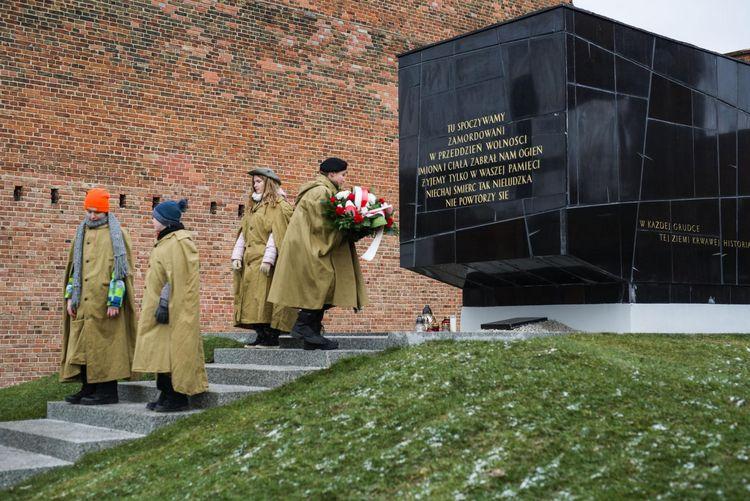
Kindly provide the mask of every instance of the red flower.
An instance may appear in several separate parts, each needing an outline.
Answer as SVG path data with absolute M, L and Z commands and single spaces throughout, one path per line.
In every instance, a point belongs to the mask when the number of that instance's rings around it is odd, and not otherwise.
M 368 202 L 367 199 L 363 199 L 361 202 L 361 207 L 366 207 Z
M 345 211 L 343 206 L 337 206 L 335 210 L 336 214 L 340 216 L 341 215 L 343 215 Z
M 390 217 L 386 219 L 386 225 L 389 229 L 394 223 L 394 219 L 391 217 Z
M 378 199 L 378 201 L 380 204 L 384 204 L 385 203 L 385 199 L 381 197 L 381 198 Z
M 355 195 L 352 193 L 350 193 L 348 197 L 348 200 L 353 201 L 355 200 Z
M 333 203 L 337 202 L 336 201 L 336 197 L 335 196 L 331 196 L 330 198 L 330 202 Z
M 364 219 L 364 217 L 360 214 L 358 213 L 354 215 L 354 222 L 357 223 L 361 223 Z

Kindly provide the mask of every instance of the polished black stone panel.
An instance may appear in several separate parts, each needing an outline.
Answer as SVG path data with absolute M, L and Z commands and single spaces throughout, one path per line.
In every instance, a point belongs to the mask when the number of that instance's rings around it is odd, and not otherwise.
M 399 56 L 400 219 L 402 267 L 463 289 L 466 306 L 632 302 L 750 303 L 750 147 L 750 65 L 649 33 L 566 5 L 549 9 Z
M 577 205 L 579 202 L 578 181 L 579 183 L 578 168 L 578 161 L 580 157 L 579 151 L 578 130 L 578 119 L 576 95 L 576 91 L 577 87 L 573 85 L 567 85 L 568 125 L 568 140 L 567 163 L 568 185 L 568 202 L 573 205 Z
M 717 95 L 717 57 L 705 51 L 677 42 L 660 37 L 656 37 L 653 68 L 655 72 L 680 81 L 689 86 L 711 95 Z
M 690 127 L 649 120 L 646 131 L 647 137 L 641 187 L 641 200 L 652 200 L 693 197 L 694 193 L 693 138 L 693 131 Z
M 635 283 L 646 282 L 672 283 L 672 244 L 668 241 L 665 242 L 657 232 L 637 231 L 632 278 Z
M 739 113 L 738 129 L 737 134 L 737 147 L 738 195 L 743 196 L 750 196 L 750 114 Z
M 504 44 L 501 46 L 504 71 L 506 76 L 506 100 L 511 121 L 533 115 L 537 116 L 565 110 L 565 90 L 564 85 L 566 64 L 564 35 L 550 35 L 548 36 Z
M 450 264 L 456 262 L 455 245 L 456 239 L 454 233 L 419 239 L 415 240 L 415 266 L 419 267 L 440 264 Z
M 454 86 L 455 68 L 455 59 L 452 58 L 447 61 L 440 59 L 426 62 L 421 65 L 421 82 L 422 92 L 427 96 L 448 91 Z
M 718 128 L 720 196 L 737 196 L 737 135 L 738 115 L 737 110 L 722 103 L 718 103 Z
M 499 48 L 496 44 L 495 46 L 461 55 L 455 58 L 455 83 L 456 87 L 460 87 L 493 78 L 497 78 L 503 75 L 502 63 Z
M 497 30 L 497 39 L 498 43 L 503 43 L 521 39 L 525 39 L 550 33 L 564 30 L 563 10 L 555 9 L 529 16 L 504 25 Z
M 579 203 L 586 204 L 616 202 L 619 198 L 619 190 L 617 177 L 616 110 L 616 95 L 579 86 L 576 92 L 578 156 L 577 166 Z
M 737 260 L 738 248 L 733 245 L 727 245 L 728 242 L 736 241 L 738 238 L 737 226 L 738 222 L 737 203 L 737 199 L 723 199 L 720 201 L 722 238 L 722 283 L 730 285 L 738 283 L 737 278 Z
M 717 197 L 719 193 L 718 144 L 718 136 L 715 130 L 693 129 L 693 153 L 695 173 L 695 195 L 698 197 Z
M 738 101 L 738 67 L 740 64 L 729 58 L 717 58 L 717 77 L 718 90 L 717 97 L 731 105 L 737 105 Z
M 399 131 L 400 137 L 412 136 L 419 133 L 419 125 L 420 85 L 419 66 L 413 66 L 399 71 Z
M 515 219 L 474 228 L 456 231 L 456 254 L 457 262 L 467 263 L 521 258 L 530 256 L 525 219 Z
M 455 218 L 455 209 L 447 209 L 449 210 L 435 211 L 417 214 L 417 229 L 416 238 L 420 238 L 448 232 L 452 232 L 456 229 Z
M 578 11 L 574 15 L 574 33 L 578 36 L 603 47 L 611 52 L 614 48 L 614 23 L 606 19 Z
M 617 205 L 606 205 L 567 210 L 567 220 L 568 252 L 588 263 L 615 276 L 619 277 L 623 275 L 621 253 L 620 217 Z
M 616 90 L 618 93 L 631 95 L 646 98 L 649 92 L 649 80 L 650 72 L 645 68 L 628 60 L 621 57 L 615 57 Z
M 456 94 L 451 92 L 422 98 L 420 109 L 420 137 L 424 139 L 428 139 L 447 135 L 445 124 L 456 122 L 458 117 L 457 108 L 457 98 Z
M 619 175 L 619 201 L 630 201 L 637 200 L 640 195 L 641 178 L 643 159 L 642 153 L 645 133 L 644 124 L 646 123 L 647 101 L 629 96 L 617 95 L 617 171 Z
M 619 24 L 615 24 L 614 32 L 615 42 L 615 52 L 619 55 L 627 59 L 650 68 L 652 64 L 654 44 L 654 36 L 628 26 Z
M 456 40 L 455 45 L 455 50 L 456 54 L 476 50 L 485 47 L 497 45 L 498 41 L 497 29 L 489 29 L 487 30 L 482 30 L 476 33 L 462 37 Z
M 687 87 L 655 74 L 651 78 L 651 87 L 649 101 L 649 117 L 660 120 L 689 126 L 693 124 L 692 115 L 692 91 Z
M 750 199 L 744 198 L 738 199 L 737 216 L 737 284 L 746 286 L 750 285 Z
M 404 268 L 415 268 L 414 252 L 415 246 L 414 242 L 408 242 L 400 245 L 400 266 Z
M 455 97 L 456 101 L 457 112 L 456 121 L 468 120 L 474 117 L 481 116 L 487 110 L 503 110 L 508 108 L 506 95 L 503 90 L 505 87 L 505 79 L 498 77 L 462 87 Z
M 692 92 L 693 126 L 702 129 L 715 130 L 717 127 L 717 100 L 698 92 Z
M 530 251 L 532 256 L 540 256 L 557 255 L 561 254 L 560 242 L 561 222 L 561 213 L 559 210 L 550 212 L 533 215 L 526 218 L 527 222 L 527 231 Z M 557 268 L 549 268 L 554 271 Z
M 613 53 L 609 52 L 581 39 L 576 39 L 574 44 L 575 78 L 575 83 L 586 86 L 598 88 L 611 91 L 615 91 L 615 59 Z

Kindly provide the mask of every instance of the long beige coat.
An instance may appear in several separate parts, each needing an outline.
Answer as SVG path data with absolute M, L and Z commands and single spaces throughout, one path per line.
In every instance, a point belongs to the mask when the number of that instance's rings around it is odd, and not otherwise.
M 179 230 L 167 235 L 157 242 L 151 253 L 147 272 L 133 366 L 133 372 L 171 373 L 173 387 L 178 392 L 190 395 L 201 393 L 209 389 L 204 364 L 204 355 L 200 328 L 199 261 L 198 251 L 189 232 L 185 230 Z M 171 294 L 169 302 L 169 324 L 156 323 L 155 312 L 158 306 L 162 288 L 166 282 L 171 283 Z
M 234 314 L 235 327 L 250 327 L 254 324 L 267 324 L 284 332 L 289 332 L 296 321 L 297 313 L 295 309 L 274 305 L 266 300 L 271 286 L 274 272 L 274 267 L 268 277 L 259 270 L 269 236 L 272 232 L 277 250 L 281 247 L 293 209 L 287 201 L 280 197 L 274 206 L 266 201 L 251 206 L 242 219 L 240 231 L 245 240 L 245 248 L 243 256 L 243 267 L 233 273 L 234 279 Z
M 314 180 L 302 186 L 280 252 L 268 300 L 278 305 L 308 309 L 319 310 L 325 305 L 360 308 L 368 303 L 354 243 L 344 239 L 343 234 L 332 226 L 325 218 L 322 202 L 338 192 L 335 186 L 326 176 L 318 175 Z
M 87 365 L 87 382 L 94 383 L 130 378 L 136 335 L 136 318 L 134 306 L 132 277 L 128 276 L 125 281 L 126 293 L 119 315 L 113 318 L 107 317 L 107 302 L 108 290 L 114 263 L 112 244 L 108 224 L 97 228 L 86 228 L 84 234 L 81 299 L 75 320 L 67 314 L 67 300 L 63 300 L 62 335 L 62 352 L 60 380 L 65 382 L 78 381 L 81 365 Z M 133 271 L 130 236 L 123 228 L 123 236 L 129 268 Z M 70 250 L 64 278 L 65 287 L 72 273 L 74 241 Z

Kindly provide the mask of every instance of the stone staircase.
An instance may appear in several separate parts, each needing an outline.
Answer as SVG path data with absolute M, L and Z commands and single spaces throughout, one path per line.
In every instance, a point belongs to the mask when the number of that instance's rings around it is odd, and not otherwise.
M 156 399 L 158 392 L 153 381 L 119 383 L 119 404 L 96 406 L 71 405 L 65 402 L 48 402 L 46 419 L 0 422 L 0 489 L 8 487 L 30 476 L 58 467 L 72 464 L 86 453 L 112 447 L 144 436 L 159 428 L 206 409 L 223 405 L 248 395 L 280 386 L 301 376 L 327 367 L 342 358 L 372 354 L 398 344 L 386 335 L 333 335 L 329 337 L 339 341 L 340 349 L 332 351 L 303 351 L 300 342 L 288 336 L 281 336 L 279 349 L 215 349 L 215 363 L 206 365 L 209 383 L 209 391 L 191 398 L 191 410 L 177 413 L 156 413 L 145 409 L 145 403 Z M 71 393 L 77 388 L 71 384 Z

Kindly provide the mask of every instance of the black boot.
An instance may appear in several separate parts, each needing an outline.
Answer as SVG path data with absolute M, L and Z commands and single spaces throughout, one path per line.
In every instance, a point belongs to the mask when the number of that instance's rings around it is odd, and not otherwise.
M 80 404 L 85 405 L 96 405 L 115 404 L 119 402 L 117 387 L 117 380 L 105 382 L 96 384 L 96 391 L 91 395 L 81 399 Z
M 166 400 L 166 396 L 164 392 L 160 392 L 159 396 L 158 396 L 157 400 L 149 402 L 146 405 L 146 409 L 154 411 L 155 409 L 158 405 L 162 405 L 165 401 Z
M 149 402 L 146 404 L 146 408 L 153 411 L 157 405 L 164 403 L 169 388 L 171 388 L 171 381 L 169 378 L 169 374 L 157 373 L 156 378 L 156 387 L 160 392 L 158 398 L 154 401 Z
M 325 313 L 325 309 L 321 310 L 314 311 L 313 324 L 315 331 L 315 335 L 303 338 L 303 350 L 333 350 L 337 349 L 339 345 L 338 342 L 327 338 L 321 335 L 321 331 L 323 330 L 322 321 Z
M 253 348 L 257 347 L 262 346 L 264 342 L 268 336 L 265 326 L 263 324 L 259 324 L 252 327 L 256 333 L 256 337 L 254 341 L 245 345 L 246 348 Z
M 176 392 L 168 396 L 162 404 L 157 404 L 153 410 L 159 413 L 180 412 L 189 410 L 189 403 L 187 395 Z
M 162 396 L 164 397 L 161 402 L 157 402 L 152 410 L 160 413 L 185 411 L 189 409 L 189 401 L 187 395 L 175 391 L 172 384 L 171 374 L 167 373 L 157 374 L 160 378 L 157 383 L 162 391 Z
M 290 335 L 296 339 L 309 339 L 319 335 L 319 327 L 320 325 L 318 316 L 323 310 L 314 310 L 300 309 L 297 320 L 291 330 Z
M 259 347 L 279 347 L 279 337 L 281 332 L 277 329 L 267 326 L 265 329 L 266 336 L 261 342 Z
M 92 384 L 87 382 L 86 375 L 86 365 L 81 366 L 80 372 L 81 376 L 82 386 L 80 391 L 74 394 L 69 395 L 64 398 L 65 401 L 72 404 L 79 404 L 82 398 L 87 397 L 93 395 L 96 389 L 96 384 Z

